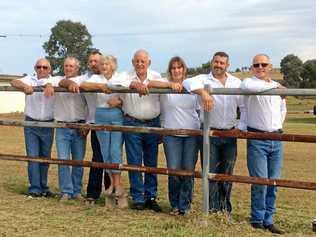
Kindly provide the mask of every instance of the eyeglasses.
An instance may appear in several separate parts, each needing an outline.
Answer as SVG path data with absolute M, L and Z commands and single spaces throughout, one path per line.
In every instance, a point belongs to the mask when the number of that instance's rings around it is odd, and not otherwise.
M 42 65 L 38 65 L 37 64 L 36 69 L 41 69 L 41 68 L 45 70 L 46 70 L 50 67 Z
M 252 65 L 254 68 L 259 68 L 261 66 L 263 68 L 267 67 L 269 64 L 270 63 L 256 63 Z

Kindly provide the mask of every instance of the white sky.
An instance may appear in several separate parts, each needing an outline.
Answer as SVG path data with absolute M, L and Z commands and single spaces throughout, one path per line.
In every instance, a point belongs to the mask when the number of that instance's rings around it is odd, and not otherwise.
M 297 55 L 303 60 L 316 58 L 316 0 L 293 1 L 289 0 L 243 0 L 239 1 L 227 0 L 116 0 L 92 0 L 62 1 L 35 0 L 23 1 L 11 0 L 0 2 L 0 35 L 9 35 L 5 38 L 0 38 L 0 73 L 18 74 L 25 73 L 32 73 L 33 65 L 36 59 L 46 55 L 41 45 L 48 40 L 51 29 L 58 20 L 68 20 L 79 21 L 87 26 L 90 34 L 95 35 L 92 39 L 94 47 L 98 48 L 104 53 L 114 54 L 119 60 L 119 71 L 131 69 L 131 58 L 136 49 L 143 48 L 148 50 L 152 58 L 152 69 L 162 72 L 166 70 L 168 61 L 172 56 L 179 55 L 185 59 L 189 67 L 196 67 L 204 63 L 217 51 L 226 51 L 231 57 L 231 71 L 239 67 L 249 65 L 253 56 L 258 53 L 265 53 L 271 56 L 274 66 L 279 67 L 280 60 L 287 54 L 292 53 Z M 33 34 L 38 36 L 20 38 L 19 34 Z

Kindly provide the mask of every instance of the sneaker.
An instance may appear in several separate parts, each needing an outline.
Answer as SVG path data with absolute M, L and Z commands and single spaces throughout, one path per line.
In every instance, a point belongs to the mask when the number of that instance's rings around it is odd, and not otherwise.
M 96 199 L 88 197 L 84 200 L 84 203 L 87 205 L 95 205 L 96 203 Z
M 31 199 L 34 198 L 38 198 L 42 197 L 42 194 L 40 193 L 28 193 L 27 198 Z
M 285 233 L 284 231 L 283 231 L 273 224 L 269 225 L 264 225 L 264 228 L 270 231 L 271 233 L 275 234 L 279 234 L 281 235 Z
M 145 207 L 144 203 L 133 203 L 131 207 L 131 209 L 138 210 L 144 210 L 145 208 Z
M 255 229 L 260 229 L 265 230 L 265 228 L 262 223 L 251 223 L 251 226 Z
M 42 193 L 42 196 L 46 198 L 54 198 L 56 195 L 50 191 L 49 190 L 47 191 Z
M 77 201 L 84 201 L 85 200 L 83 196 L 79 193 L 75 195 L 71 198 Z
M 62 202 L 66 202 L 70 200 L 71 198 L 69 194 L 62 194 L 59 201 Z
M 152 198 L 147 200 L 146 199 L 145 206 L 145 207 L 152 210 L 156 212 L 162 212 L 162 210 L 160 206 L 158 204 L 154 198 Z
M 177 216 L 180 214 L 179 211 L 179 209 L 177 208 L 172 208 L 170 212 L 169 213 L 170 215 Z

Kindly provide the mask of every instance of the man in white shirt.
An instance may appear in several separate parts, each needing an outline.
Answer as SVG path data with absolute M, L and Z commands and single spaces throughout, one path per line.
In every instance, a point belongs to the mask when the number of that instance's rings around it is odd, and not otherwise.
M 103 172 L 105 170 L 96 168 L 90 168 L 88 181 L 87 190 L 86 202 L 90 204 L 94 204 L 99 197 L 102 191 L 102 185 L 103 173 L 104 173 L 104 184 L 105 190 L 110 187 L 111 182 L 110 178 L 107 172 Z M 88 70 L 85 74 L 78 77 L 73 78 L 63 83 L 70 91 L 75 92 L 80 92 L 80 84 L 88 80 L 94 75 L 100 74 L 99 69 L 99 64 L 101 53 L 95 50 L 90 53 L 88 59 Z M 83 93 L 85 98 L 88 106 L 88 115 L 85 123 L 94 124 L 95 122 L 96 100 L 96 93 Z M 96 131 L 92 129 L 90 135 L 91 140 L 92 156 L 92 162 L 103 162 L 102 153 L 101 155 L 100 145 L 96 135 Z
M 34 69 L 36 72 L 36 76 L 28 76 L 11 81 L 11 85 L 22 90 L 26 94 L 25 101 L 25 109 L 24 113 L 25 117 L 25 121 L 53 121 L 54 97 L 48 97 L 44 96 L 43 92 L 33 92 L 33 86 L 43 86 L 50 76 L 51 66 L 48 60 L 44 58 L 40 58 L 35 64 Z M 25 144 L 27 156 L 36 157 L 44 157 L 50 160 L 54 132 L 53 128 L 25 127 L 24 130 Z M 44 164 L 33 162 L 28 162 L 28 176 L 30 185 L 28 189 L 28 193 L 29 197 L 49 197 L 53 196 L 47 185 L 48 173 L 49 164 Z
M 204 88 L 205 85 L 210 85 L 211 88 L 239 88 L 241 81 L 227 72 L 229 65 L 229 56 L 224 52 L 216 52 L 213 57 L 210 63 L 211 71 L 209 75 L 201 75 L 188 79 L 183 82 L 184 87 L 189 91 L 200 95 L 202 100 L 203 106 L 205 111 L 210 111 L 209 119 L 210 129 L 223 131 L 236 129 L 245 129 L 244 119 L 245 115 L 245 110 L 242 96 L 236 95 L 213 95 L 212 98 Z M 210 137 L 210 167 L 209 172 L 214 173 L 232 174 L 237 156 L 237 142 L 236 138 L 230 138 Z M 226 212 L 230 213 L 232 209 L 230 198 L 232 186 L 232 182 L 225 182 L 209 181 L 210 206 L 210 212 Z M 237 121 L 237 108 L 239 107 L 241 114 L 241 118 L 239 124 Z M 203 111 L 201 111 L 201 121 L 203 121 Z
M 159 118 L 160 112 L 160 103 L 158 94 L 145 95 L 148 93 L 148 89 L 147 85 L 150 80 L 159 80 L 161 77 L 159 73 L 149 70 L 150 62 L 150 55 L 144 50 L 138 50 L 134 55 L 132 61 L 134 68 L 134 70 L 125 76 L 125 80 L 120 84 L 131 89 L 135 89 L 144 96 L 134 93 L 127 93 L 122 95 L 124 118 L 124 125 L 129 126 L 160 127 L 160 122 Z M 124 133 L 125 145 L 128 165 L 142 165 L 142 163 L 146 166 L 153 167 L 157 167 L 158 146 L 159 138 L 159 134 L 131 133 Z M 141 172 L 130 171 L 129 174 L 130 188 L 130 192 L 133 202 L 132 208 L 139 210 L 143 210 L 144 208 L 148 208 L 161 213 L 161 209 L 156 201 L 157 193 L 157 178 L 156 174 L 146 174 L 143 176 Z
M 84 123 L 87 115 L 87 105 L 83 96 L 79 93 L 56 93 L 56 99 L 54 113 L 54 117 L 57 122 L 80 123 Z M 69 160 L 71 154 L 73 160 L 82 160 L 84 159 L 86 143 L 86 137 L 80 133 L 79 129 L 61 128 L 56 128 L 56 143 L 58 159 Z M 61 201 L 65 201 L 72 198 L 77 199 L 82 199 L 81 192 L 82 187 L 83 167 L 75 166 L 71 167 L 64 165 L 60 165 L 58 168 L 59 184 L 61 195 Z M 80 64 L 76 58 L 72 57 L 67 57 L 64 62 L 64 72 L 65 76 L 59 76 L 51 78 L 50 83 L 46 85 L 45 92 L 46 94 L 50 95 L 54 94 L 54 90 L 52 86 L 57 86 L 66 87 L 67 81 L 74 77 L 78 76 Z
M 285 119 L 286 113 L 286 108 L 285 99 L 278 96 L 265 96 L 255 95 L 253 96 L 245 96 L 245 102 L 247 113 L 247 130 L 251 132 L 267 132 L 282 133 L 282 125 Z M 280 177 L 283 158 L 283 149 L 281 141 L 265 140 L 257 140 L 249 139 L 247 142 L 247 164 L 250 176 L 275 179 Z M 266 229 L 273 233 L 280 234 L 285 233 L 273 224 L 273 215 L 276 210 L 275 205 L 277 188 L 273 186 L 259 185 L 251 185 L 251 217 L 250 222 L 253 228 L 260 229 Z M 241 85 L 242 89 L 249 91 L 259 92 L 275 88 L 285 88 L 271 79 L 270 74 L 272 67 L 269 56 L 262 54 L 258 54 L 253 59 L 251 70 L 254 76 L 251 78 L 244 79 Z

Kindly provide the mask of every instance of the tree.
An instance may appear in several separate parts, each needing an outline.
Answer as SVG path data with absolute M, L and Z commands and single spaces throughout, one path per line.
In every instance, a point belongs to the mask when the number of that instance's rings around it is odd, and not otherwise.
M 87 60 L 88 55 L 89 51 L 92 46 L 91 36 L 86 27 L 86 26 L 79 22 L 73 22 L 69 20 L 62 20 L 57 22 L 55 26 L 51 30 L 51 34 L 48 41 L 43 44 L 43 48 L 48 55 L 47 58 L 51 62 L 53 73 L 60 74 L 63 72 L 62 67 L 64 59 L 68 56 L 73 56 L 79 59 L 81 63 L 81 71 L 86 70 Z
M 301 74 L 302 80 L 303 78 L 301 85 L 302 88 L 316 88 L 316 59 L 312 59 L 314 60 L 307 60 L 303 65 L 303 69 Z
M 238 68 L 234 71 L 237 72 L 241 72 L 240 68 Z
M 285 86 L 290 87 L 299 88 L 302 81 L 301 75 L 303 68 L 303 62 L 296 56 L 292 54 L 289 54 L 282 59 L 280 64 L 281 68 L 281 72 L 282 72 L 284 76 Z

